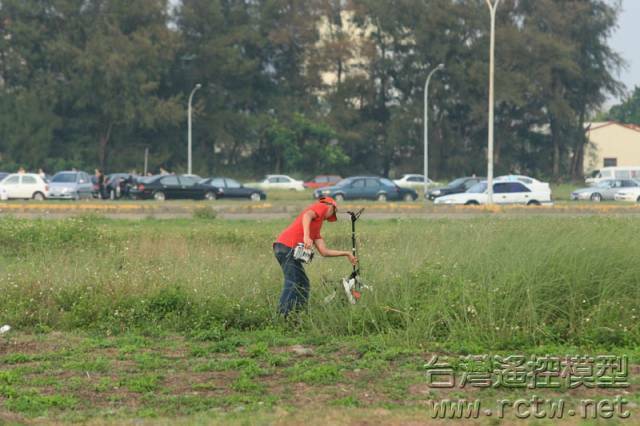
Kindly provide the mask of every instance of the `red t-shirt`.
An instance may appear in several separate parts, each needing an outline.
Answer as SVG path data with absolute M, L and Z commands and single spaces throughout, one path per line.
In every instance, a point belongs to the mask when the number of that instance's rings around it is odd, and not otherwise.
M 312 240 L 322 239 L 320 232 L 327 210 L 332 207 L 323 203 L 315 203 L 304 210 L 280 235 L 276 241 L 277 243 L 281 243 L 291 248 L 295 247 L 299 243 L 303 243 L 304 235 L 302 220 L 303 216 L 307 211 L 311 210 L 315 212 L 317 216 L 310 222 L 310 231 L 309 235 Z

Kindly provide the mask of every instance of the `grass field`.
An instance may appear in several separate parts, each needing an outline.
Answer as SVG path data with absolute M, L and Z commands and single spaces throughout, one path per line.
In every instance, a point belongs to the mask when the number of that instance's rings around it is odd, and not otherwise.
M 490 402 L 500 398 L 526 397 L 534 391 L 519 389 L 434 389 L 427 386 L 425 365 L 434 354 L 452 357 L 454 370 L 464 373 L 457 356 L 471 354 L 508 355 L 625 354 L 631 356 L 631 387 L 624 389 L 578 389 L 536 390 L 537 394 L 574 400 L 624 394 L 635 417 L 640 399 L 636 374 L 640 355 L 640 270 L 637 219 L 624 217 L 507 217 L 498 215 L 460 220 L 363 220 L 358 228 L 363 277 L 374 289 L 355 308 L 342 303 L 325 304 L 321 301 L 338 279 L 348 274 L 351 266 L 343 259 L 319 259 L 307 268 L 312 282 L 312 298 L 309 310 L 287 324 L 274 314 L 283 278 L 269 246 L 287 221 L 225 221 L 202 214 L 201 219 L 124 221 L 88 216 L 64 220 L 35 221 L 4 219 L 0 222 L 0 324 L 10 324 L 14 330 L 0 337 L 0 422 L 89 421 L 98 424 L 143 420 L 163 424 L 250 423 L 312 424 L 428 422 L 428 399 L 472 397 Z M 349 223 L 326 224 L 323 235 L 331 247 L 349 247 Z

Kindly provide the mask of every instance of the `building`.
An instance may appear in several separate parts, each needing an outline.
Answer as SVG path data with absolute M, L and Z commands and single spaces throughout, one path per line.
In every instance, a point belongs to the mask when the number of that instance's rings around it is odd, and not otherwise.
M 640 126 L 624 124 L 611 121 L 607 122 L 594 122 L 586 124 L 586 132 L 589 143 L 585 151 L 583 167 L 584 173 L 586 175 L 603 167 L 634 166 L 640 166 Z

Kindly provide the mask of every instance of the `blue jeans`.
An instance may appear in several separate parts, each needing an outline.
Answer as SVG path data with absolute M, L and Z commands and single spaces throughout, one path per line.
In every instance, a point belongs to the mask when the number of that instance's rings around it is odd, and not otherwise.
M 275 243 L 273 246 L 275 256 L 283 271 L 284 277 L 284 285 L 279 304 L 279 312 L 286 317 L 292 310 L 297 310 L 306 306 L 309 298 L 310 285 L 309 280 L 303 268 L 302 262 L 293 258 L 293 249 L 281 243 Z

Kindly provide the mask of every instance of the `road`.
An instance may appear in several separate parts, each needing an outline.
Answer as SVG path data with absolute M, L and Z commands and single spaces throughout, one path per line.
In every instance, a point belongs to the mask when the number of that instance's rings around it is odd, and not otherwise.
M 212 202 L 171 201 L 167 202 L 141 201 L 114 202 L 108 201 L 68 202 L 36 201 L 18 202 L 0 202 L 0 217 L 7 216 L 22 218 L 39 218 L 56 219 L 87 215 L 94 215 L 107 218 L 132 219 L 154 218 L 159 219 L 189 219 L 204 211 L 204 216 L 213 212 L 221 219 L 242 220 L 262 220 L 291 218 L 298 214 L 310 202 L 305 200 L 287 200 L 257 203 L 219 200 Z M 552 206 L 536 207 L 514 206 L 479 206 L 475 207 L 457 206 L 437 206 L 414 203 L 343 202 L 339 207 L 342 212 L 365 207 L 368 218 L 377 219 L 404 218 L 409 219 L 436 219 L 451 218 L 462 219 L 488 215 L 504 217 L 531 216 L 553 216 L 616 215 L 633 216 L 640 215 L 640 205 L 617 203 L 593 203 L 559 202 Z

